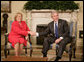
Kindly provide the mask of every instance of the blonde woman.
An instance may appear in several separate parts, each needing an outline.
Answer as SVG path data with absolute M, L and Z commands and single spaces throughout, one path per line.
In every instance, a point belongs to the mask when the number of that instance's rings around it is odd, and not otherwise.
M 29 28 L 28 28 L 26 23 L 24 22 L 26 21 L 22 21 L 22 19 L 23 15 L 21 13 L 18 13 L 15 15 L 15 19 L 13 23 L 12 22 L 11 32 L 9 34 L 8 39 L 11 44 L 12 42 L 12 46 L 15 50 L 15 56 L 17 56 L 21 53 L 23 46 L 27 46 L 27 45 L 28 32 L 30 31 Z

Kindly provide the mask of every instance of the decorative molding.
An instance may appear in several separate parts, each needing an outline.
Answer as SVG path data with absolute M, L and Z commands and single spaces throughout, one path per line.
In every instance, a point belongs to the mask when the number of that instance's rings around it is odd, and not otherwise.
M 1 3 L 1 12 L 5 12 L 5 13 L 8 12 L 8 13 L 11 13 L 11 1 L 4 1 L 4 2 L 2 1 L 3 3 Z M 6 5 L 5 5 L 5 2 L 8 2 L 8 8 L 7 7 L 5 7 Z M 8 9 L 8 11 L 5 10 Z M 4 3 L 4 4 L 3 4 Z M 3 8 L 4 7 L 4 8 Z
M 37 10 L 33 9 L 32 11 L 31 9 L 31 13 L 51 13 L 53 11 L 57 11 L 55 10 L 45 9 Z M 72 13 L 72 11 L 70 10 L 63 11 L 61 10 L 56 10 L 60 13 Z M 78 14 L 79 10 L 78 8 L 78 10 L 74 10 L 74 12 L 77 12 Z M 27 11 L 28 13 L 28 10 Z

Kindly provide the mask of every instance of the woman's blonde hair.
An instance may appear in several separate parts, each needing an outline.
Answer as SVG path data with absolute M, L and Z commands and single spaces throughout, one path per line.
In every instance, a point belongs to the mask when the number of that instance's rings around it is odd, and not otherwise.
M 23 17 L 22 13 L 18 12 L 18 13 L 17 12 L 14 18 L 15 21 L 18 21 L 16 19 L 18 14 L 20 14 L 21 16 L 21 22 Z

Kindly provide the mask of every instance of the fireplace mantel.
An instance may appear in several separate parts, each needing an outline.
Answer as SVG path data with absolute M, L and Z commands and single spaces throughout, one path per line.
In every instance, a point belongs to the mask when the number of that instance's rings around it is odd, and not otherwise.
M 60 13 L 70 13 L 75 12 L 79 12 L 79 8 L 78 10 L 70 11 L 72 10 L 61 11 L 63 10 L 55 10 L 43 9 L 39 10 L 33 9 L 34 10 L 29 11 L 31 10 L 26 10 L 27 14 L 28 12 L 35 13 L 49 13 L 53 11 L 58 11 Z

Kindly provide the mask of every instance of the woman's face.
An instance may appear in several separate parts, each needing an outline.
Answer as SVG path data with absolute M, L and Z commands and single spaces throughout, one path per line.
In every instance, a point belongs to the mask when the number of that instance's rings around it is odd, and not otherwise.
M 22 18 L 21 14 L 17 14 L 16 20 L 20 22 L 22 19 Z

